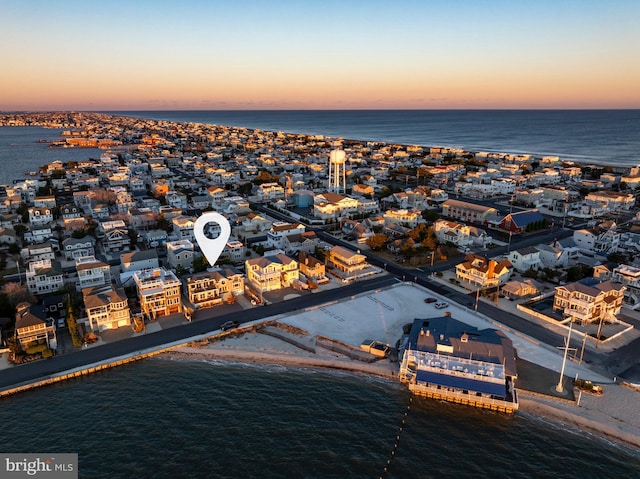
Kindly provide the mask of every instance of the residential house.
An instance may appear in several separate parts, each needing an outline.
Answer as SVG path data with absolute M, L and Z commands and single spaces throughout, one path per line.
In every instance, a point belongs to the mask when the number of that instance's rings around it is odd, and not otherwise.
M 179 268 L 189 271 L 193 271 L 194 251 L 194 245 L 190 240 L 185 239 L 182 240 L 167 242 L 166 246 L 167 248 L 167 262 L 170 268 L 176 269 Z
M 63 220 L 68 220 L 82 218 L 83 216 L 83 212 L 80 207 L 74 204 L 65 204 L 60 207 L 60 214 Z
M 359 212 L 359 201 L 354 198 L 336 193 L 327 192 L 315 196 L 314 199 L 313 212 L 314 216 L 323 219 L 334 219 L 343 216 L 348 216 L 351 214 Z
M 28 209 L 29 224 L 34 227 L 50 225 L 53 220 L 53 216 L 52 209 L 48 208 L 39 208 L 33 207 Z
M 25 273 L 28 290 L 32 293 L 40 295 L 57 292 L 64 286 L 63 274 L 52 266 L 51 259 L 30 262 Z
M 98 236 L 102 244 L 104 251 L 108 254 L 116 252 L 126 252 L 130 250 L 131 239 L 130 238 L 124 221 L 120 220 L 116 220 L 114 221 L 108 221 L 100 222 L 98 228 Z
M 542 289 L 541 285 L 535 281 L 529 278 L 518 281 L 507 281 L 500 289 L 501 293 L 508 298 L 520 298 L 537 295 Z
M 270 247 L 284 250 L 285 244 L 284 238 L 291 235 L 297 235 L 305 232 L 305 226 L 299 223 L 290 223 L 279 221 L 275 221 L 272 225 L 270 229 L 267 233 L 267 241 Z
M 178 240 L 188 240 L 192 242 L 195 241 L 194 230 L 194 226 L 196 218 L 189 216 L 181 215 L 170 219 L 173 225 L 173 229 L 174 235 Z
M 304 251 L 300 251 L 298 258 L 298 262 L 300 271 L 306 278 L 319 282 L 325 282 L 329 280 L 326 277 L 326 268 L 324 263 L 315 257 L 309 254 Z
M 0 227 L 0 243 L 5 244 L 16 244 L 17 242 L 17 236 L 14 229 L 10 228 Z
M 424 222 L 420 210 L 416 209 L 392 209 L 384 212 L 383 216 L 386 226 L 393 224 L 401 224 L 414 229 L 419 223 Z
M 626 288 L 624 292 L 624 303 L 636 310 L 640 305 L 640 268 L 625 264 L 621 264 L 613 269 L 611 279 L 615 282 L 623 284 Z
M 624 210 L 629 211 L 635 203 L 635 196 L 630 193 L 626 194 L 608 190 L 603 190 L 601 191 L 591 192 L 585 197 L 585 201 L 590 201 L 596 203 L 602 203 L 605 207 L 607 211 Z
M 51 243 L 45 242 L 45 243 L 30 245 L 25 248 L 21 250 L 21 255 L 25 263 L 32 261 L 47 260 L 45 259 L 51 260 L 55 259 L 55 253 L 53 247 Z
M 82 290 L 87 317 L 85 324 L 88 330 L 95 331 L 104 331 L 110 329 L 129 326 L 131 322 L 130 310 L 127 296 L 122 288 L 116 288 L 109 284 L 105 285 L 86 288 Z
M 180 291 L 181 283 L 172 271 L 169 271 L 163 268 L 153 268 L 155 269 L 138 271 L 134 272 L 133 277 L 138 294 L 141 310 L 144 316 L 150 319 L 155 319 L 159 316 L 169 315 L 182 312 L 182 303 Z
M 564 317 L 568 317 L 581 324 L 585 324 L 603 321 L 616 321 L 616 317 L 623 303 L 626 287 L 622 284 L 611 281 L 599 282 L 593 278 L 588 278 L 580 281 L 556 287 L 554 297 L 553 310 L 562 312 Z
M 15 336 L 22 349 L 26 351 L 29 347 L 41 344 L 45 344 L 51 349 L 57 349 L 57 339 L 53 320 L 47 320 L 39 316 L 35 308 L 32 312 L 32 304 L 25 302 L 21 302 L 16 307 Z
M 352 281 L 359 277 L 364 270 L 369 268 L 369 265 L 366 260 L 366 256 L 352 251 L 340 246 L 333 246 L 329 252 L 329 263 L 341 273 L 338 274 L 342 277 L 343 281 Z
M 183 283 L 184 293 L 187 300 L 194 309 L 206 308 L 220 304 L 224 301 L 233 301 L 236 296 L 244 294 L 244 278 L 243 274 L 234 268 L 229 266 L 224 267 L 211 271 L 207 271 L 186 276 Z
M 499 262 L 484 257 L 470 253 L 465 256 L 464 261 L 456 265 L 456 277 L 460 280 L 466 283 L 473 288 L 484 289 L 497 287 L 509 280 L 512 268 L 511 263 L 507 260 L 502 260 Z
M 241 264 L 245 261 L 246 257 L 246 249 L 245 244 L 238 240 L 230 239 L 226 244 L 221 256 L 226 258 L 235 264 Z
M 268 201 L 277 199 L 284 198 L 285 194 L 285 191 L 283 187 L 277 183 L 273 182 L 274 183 L 264 183 L 255 187 L 255 195 L 258 199 L 258 201 Z
M 121 269 L 122 272 L 128 272 L 139 271 L 145 269 L 153 269 L 159 267 L 159 263 L 157 250 L 153 249 L 149 249 L 147 250 L 139 250 L 127 253 L 123 253 L 120 257 Z
M 316 233 L 312 231 L 288 235 L 283 238 L 284 251 L 288 254 L 296 253 L 302 251 L 309 253 L 314 252 L 319 242 Z
M 34 207 L 39 208 L 45 208 L 52 209 L 57 206 L 56 199 L 54 195 L 48 195 L 44 196 L 36 196 L 34 199 Z
M 620 243 L 620 234 L 614 224 L 608 228 L 597 228 L 574 230 L 573 239 L 576 245 L 580 250 L 590 252 L 609 254 L 617 251 Z
M 259 214 L 253 213 L 249 213 L 245 218 L 242 223 L 242 229 L 244 232 L 261 233 L 270 229 L 272 224 L 272 223 Z
M 569 264 L 570 252 L 563 247 L 558 241 L 554 241 L 551 245 L 541 244 L 535 246 L 539 253 L 539 258 L 543 266 L 549 268 L 566 268 Z
M 511 251 L 507 256 L 508 261 L 512 264 L 515 270 L 522 273 L 530 269 L 535 270 L 543 269 L 544 265 L 540 259 L 540 253 L 538 249 L 532 246 L 530 246 Z
M 93 256 L 77 258 L 75 265 L 78 277 L 78 283 L 76 287 L 77 291 L 96 286 L 110 285 L 111 281 L 110 265 L 98 260 Z
M 141 239 L 146 246 L 152 248 L 161 248 L 165 247 L 168 240 L 168 236 L 165 230 L 154 229 L 152 230 L 144 231 L 140 232 Z
M 342 220 L 342 231 L 346 236 L 355 240 L 360 244 L 365 244 L 368 238 L 374 235 L 374 233 L 365 223 L 354 220 L 348 219 Z
M 88 235 L 82 238 L 75 238 L 73 237 L 63 240 L 62 245 L 63 253 L 66 260 L 73 261 L 81 257 L 94 256 L 95 252 L 94 248 L 95 242 L 94 238 Z
M 247 277 L 247 281 L 252 285 L 254 289 L 260 293 L 290 287 L 294 282 L 298 281 L 299 275 L 299 270 L 297 261 L 283 254 L 279 253 L 278 254 L 249 259 L 245 261 L 245 269 Z
M 132 208 L 128 209 L 129 223 L 132 229 L 140 232 L 147 231 L 156 227 L 158 220 L 157 214 L 150 208 L 146 207 L 140 208 Z
M 42 304 L 44 312 L 47 318 L 52 318 L 58 320 L 58 326 L 61 320 L 63 323 L 66 316 L 66 306 L 69 295 L 65 293 L 63 294 L 46 295 L 42 299 Z
M 24 232 L 24 241 L 29 244 L 36 243 L 40 243 L 44 242 L 53 238 L 53 233 L 50 225 L 44 225 L 40 226 L 31 226 L 29 231 Z

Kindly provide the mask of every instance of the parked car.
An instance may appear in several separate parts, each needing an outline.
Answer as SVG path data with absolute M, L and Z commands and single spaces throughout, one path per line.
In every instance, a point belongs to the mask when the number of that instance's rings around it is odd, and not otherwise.
M 431 297 L 423 299 L 425 300 L 423 301 L 428 304 L 433 303 L 437 301 L 437 299 L 432 297 Z
M 239 321 L 227 321 L 220 326 L 221 331 L 225 331 L 237 328 L 240 324 Z
M 435 304 L 435 308 L 438 309 L 443 309 L 448 307 L 448 303 L 444 302 L 438 302 Z

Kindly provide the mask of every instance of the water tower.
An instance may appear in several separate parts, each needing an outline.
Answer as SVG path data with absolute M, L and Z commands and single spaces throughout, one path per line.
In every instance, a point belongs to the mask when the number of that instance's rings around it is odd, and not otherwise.
M 335 193 L 340 193 L 341 189 L 343 193 L 346 191 L 346 170 L 345 172 L 346 155 L 345 151 L 338 149 L 330 152 L 329 167 L 329 171 L 328 190 Z

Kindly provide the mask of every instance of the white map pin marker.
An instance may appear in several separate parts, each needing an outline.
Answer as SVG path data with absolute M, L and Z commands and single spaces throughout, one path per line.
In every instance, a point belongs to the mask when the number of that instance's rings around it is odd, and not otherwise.
M 223 251 L 230 235 L 231 230 L 229 222 L 225 217 L 218 213 L 212 212 L 208 212 L 200 216 L 196 221 L 194 225 L 194 236 L 200 248 L 211 266 L 213 266 Z M 210 223 L 217 223 L 220 228 L 220 233 L 218 237 L 214 239 L 208 238 L 205 234 L 205 227 Z

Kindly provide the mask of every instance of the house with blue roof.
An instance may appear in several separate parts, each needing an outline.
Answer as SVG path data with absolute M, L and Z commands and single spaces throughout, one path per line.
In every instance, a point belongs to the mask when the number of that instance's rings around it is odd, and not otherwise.
M 510 413 L 514 413 L 519 408 L 515 387 L 516 372 L 515 353 L 512 342 L 502 331 L 490 328 L 481 330 L 448 316 L 424 319 L 415 319 L 405 344 L 399 375 L 400 380 L 408 385 L 410 391 L 421 396 Z
M 511 213 L 505 216 L 499 223 L 498 227 L 508 232 L 519 234 L 529 231 L 546 228 L 547 224 L 547 219 L 536 209 L 529 210 Z

